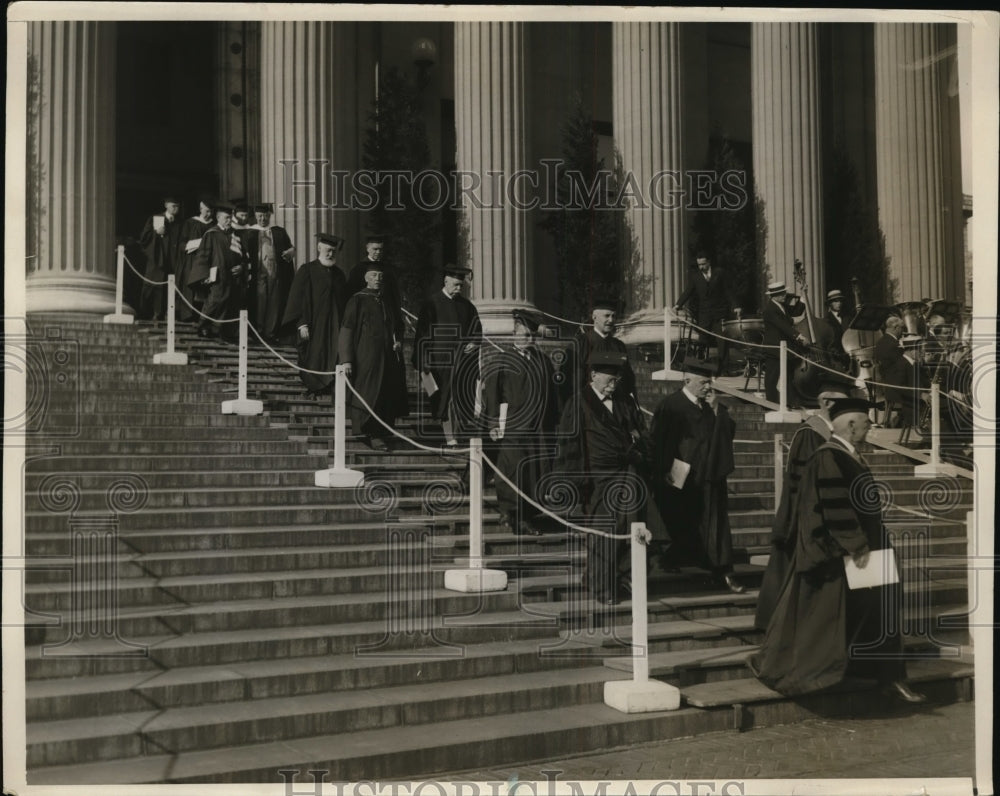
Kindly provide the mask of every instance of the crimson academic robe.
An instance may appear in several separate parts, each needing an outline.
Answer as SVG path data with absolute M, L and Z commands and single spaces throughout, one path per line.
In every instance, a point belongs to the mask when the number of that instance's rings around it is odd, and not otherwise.
M 766 629 L 789 571 L 798 528 L 797 507 L 798 494 L 803 472 L 809 460 L 818 447 L 830 439 L 832 430 L 824 419 L 815 415 L 809 417 L 796 431 L 791 441 L 783 477 L 781 496 L 772 526 L 770 555 L 758 597 L 755 624 L 759 629 Z
M 837 684 L 849 676 L 871 677 L 885 683 L 905 678 L 899 618 L 902 594 L 900 584 L 853 590 L 847 588 L 843 557 L 867 549 L 876 550 L 891 547 L 883 524 L 880 496 L 868 467 L 834 436 L 816 450 L 803 472 L 798 499 L 798 532 L 791 567 L 759 651 L 748 660 L 751 670 L 767 686 L 788 696 L 812 692 Z
M 302 380 L 308 391 L 321 393 L 329 390 L 334 380 L 333 372 L 337 362 L 339 333 L 346 301 L 345 292 L 346 281 L 342 270 L 335 264 L 327 267 L 315 260 L 303 264 L 296 273 L 290 291 L 282 324 L 282 332 L 295 333 L 298 347 L 298 363 L 301 367 L 330 374 L 322 375 L 300 371 Z M 303 325 L 309 326 L 309 340 L 301 340 L 296 329 Z
M 724 405 L 717 403 L 717 413 L 707 406 L 700 408 L 681 390 L 665 397 L 654 414 L 651 432 L 655 494 L 671 541 L 671 564 L 689 563 L 724 572 L 732 570 L 733 551 L 728 512 L 727 476 L 734 470 L 733 443 L 736 426 Z M 666 481 L 675 458 L 691 465 L 682 489 L 677 489 Z
M 188 253 L 186 249 L 188 243 L 195 241 L 199 243 L 207 231 L 217 225 L 214 218 L 207 222 L 196 216 L 182 221 L 178 236 L 175 275 L 175 283 L 181 294 L 191 303 L 195 302 L 194 291 L 191 286 L 190 273 L 193 268 L 198 252 L 197 248 Z M 196 316 L 186 302 L 179 299 L 177 303 L 179 317 L 183 320 L 187 320 Z
M 520 491 L 541 505 L 537 489 L 550 469 L 554 442 L 553 433 L 559 420 L 559 411 L 555 391 L 554 370 L 549 358 L 532 344 L 521 350 L 505 350 L 489 362 L 484 388 L 484 418 L 489 429 L 498 428 L 501 405 L 507 404 L 504 434 L 497 447 L 496 461 L 499 471 L 516 485 Z M 524 501 L 501 477 L 494 481 L 501 511 L 506 514 L 512 527 L 517 530 L 520 524 L 539 514 L 539 510 Z
M 171 219 L 160 213 L 164 220 L 164 235 L 159 235 L 154 228 L 154 216 L 148 217 L 139 238 L 139 242 L 145 256 L 145 278 L 153 282 L 162 282 L 167 280 L 168 275 L 173 274 L 178 257 L 183 254 L 183 250 L 178 248 L 180 237 L 182 222 L 176 218 Z M 165 318 L 166 296 L 166 285 L 153 285 L 143 281 L 140 304 L 140 319 Z
M 365 288 L 351 297 L 347 302 L 338 342 L 340 363 L 352 363 L 351 385 L 383 421 L 393 427 L 396 419 L 408 414 L 405 372 L 401 353 L 393 350 L 394 341 L 402 341 L 403 334 L 398 316 L 376 291 Z M 348 390 L 347 406 L 350 413 L 353 433 L 384 436 L 388 433 L 355 396 L 352 390 Z
M 449 419 L 449 409 L 453 403 L 460 430 L 474 428 L 476 387 L 479 376 L 479 349 L 482 339 L 482 329 L 478 313 L 474 305 L 460 294 L 450 300 L 442 291 L 438 291 L 423 303 L 419 314 L 415 334 L 412 363 L 416 370 L 431 372 L 439 389 L 430 397 L 430 411 L 434 419 L 440 421 Z M 464 350 L 469 342 L 475 346 L 469 353 Z M 422 403 L 427 397 L 422 388 L 419 393 Z

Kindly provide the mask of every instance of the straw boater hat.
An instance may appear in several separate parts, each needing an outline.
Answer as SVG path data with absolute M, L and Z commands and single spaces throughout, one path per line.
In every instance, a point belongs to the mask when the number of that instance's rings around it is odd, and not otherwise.
M 776 281 L 768 284 L 766 291 L 766 295 L 770 297 L 774 297 L 787 293 L 785 282 L 781 281 Z
M 828 304 L 834 301 L 839 300 L 844 300 L 844 295 L 841 290 L 837 289 L 833 289 L 827 293 L 826 301 Z

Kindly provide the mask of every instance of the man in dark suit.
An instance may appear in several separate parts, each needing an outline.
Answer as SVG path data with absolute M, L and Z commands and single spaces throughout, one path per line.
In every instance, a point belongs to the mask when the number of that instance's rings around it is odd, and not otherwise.
M 728 514 L 727 476 L 734 470 L 733 444 L 735 425 L 726 408 L 717 401 L 707 369 L 693 368 L 684 374 L 684 387 L 663 399 L 654 415 L 651 432 L 654 484 L 662 516 L 672 543 L 666 564 L 688 563 L 709 569 L 717 583 L 735 593 L 742 593 L 746 589 L 733 578 L 733 546 Z
M 442 424 L 447 446 L 458 445 L 457 435 L 471 430 L 474 424 L 475 393 L 479 372 L 479 351 L 482 340 L 481 322 L 475 306 L 461 294 L 472 269 L 446 264 L 443 275 L 443 286 L 424 302 L 418 316 L 411 364 L 423 376 L 433 378 L 435 390 L 429 397 L 431 417 Z M 421 403 L 428 397 L 423 385 L 420 391 Z
M 905 410 L 901 408 L 900 420 L 912 420 L 912 397 L 908 390 L 894 389 L 897 387 L 912 386 L 913 374 L 904 357 L 901 339 L 905 331 L 905 322 L 897 316 L 890 316 L 885 321 L 884 334 L 876 341 L 873 354 L 877 367 L 876 380 L 887 386 L 882 387 L 886 402 L 896 404 L 903 408 L 910 404 L 910 411 L 904 414 Z
M 712 266 L 711 261 L 705 253 L 699 252 L 696 257 L 697 270 L 692 274 L 684 291 L 676 302 L 674 308 L 675 313 L 687 304 L 691 299 L 695 299 L 695 312 L 696 324 L 701 328 L 719 335 L 723 334 L 722 323 L 731 312 L 740 310 L 732 293 L 727 272 L 720 268 Z M 720 376 L 724 373 L 728 350 L 728 342 L 720 337 L 715 339 L 718 349 L 718 363 L 715 374 Z M 713 338 L 704 332 L 700 332 L 702 343 L 707 346 L 713 344 Z
M 847 321 L 843 314 L 844 294 L 839 290 L 835 289 L 828 292 L 826 300 L 827 311 L 824 319 L 831 333 L 829 338 L 828 357 L 833 364 L 842 370 L 847 371 L 850 365 L 850 357 L 844 350 L 842 343 L 842 337 L 847 325 Z
M 555 391 L 554 370 L 549 358 L 534 344 L 534 337 L 542 321 L 535 313 L 516 308 L 513 312 L 514 322 L 514 343 L 491 360 L 484 378 L 484 414 L 490 439 L 499 444 L 495 454 L 497 469 L 522 492 L 537 503 L 542 503 L 536 490 L 551 468 L 553 434 L 559 419 L 559 407 Z M 540 531 L 534 520 L 540 512 L 523 498 L 500 477 L 494 481 L 503 522 L 509 530 L 524 534 L 538 535 Z
M 765 383 L 765 392 L 767 400 L 777 403 L 779 399 L 778 385 L 780 372 L 780 355 L 778 347 L 783 339 L 788 343 L 790 349 L 804 345 L 808 342 L 805 336 L 799 333 L 789 315 L 784 302 L 787 294 L 784 282 L 773 282 L 768 285 L 766 294 L 767 300 L 762 311 L 762 318 L 764 325 L 764 344 L 769 347 L 764 349 Z M 790 406 L 796 403 L 790 375 L 797 362 L 790 355 L 786 364 L 788 376 L 786 383 L 787 387 L 787 401 Z
M 830 440 L 819 447 L 808 462 L 803 473 L 797 510 L 798 528 L 791 569 L 759 650 L 747 662 L 753 672 L 763 683 L 782 694 L 794 696 L 828 688 L 850 676 L 874 678 L 891 697 L 910 703 L 925 702 L 925 697 L 910 690 L 905 681 L 906 674 L 901 631 L 902 588 L 899 582 L 865 588 L 849 589 L 845 567 L 848 557 L 858 569 L 875 566 L 870 560 L 872 551 L 892 550 L 883 521 L 882 505 L 869 468 L 856 448 L 870 430 L 868 401 L 847 397 L 834 402 L 830 410 L 833 427 Z
M 590 525 L 605 533 L 628 534 L 631 521 L 648 520 L 648 464 L 641 432 L 634 422 L 634 415 L 628 402 L 618 391 L 627 361 L 623 354 L 605 351 L 591 354 L 588 384 L 573 395 L 561 414 L 558 430 L 559 452 L 555 469 L 557 474 L 564 475 L 577 491 L 584 518 L 574 521 L 584 526 Z M 606 605 L 616 605 L 622 598 L 626 542 L 596 534 L 586 534 L 588 553 L 586 584 L 592 598 Z

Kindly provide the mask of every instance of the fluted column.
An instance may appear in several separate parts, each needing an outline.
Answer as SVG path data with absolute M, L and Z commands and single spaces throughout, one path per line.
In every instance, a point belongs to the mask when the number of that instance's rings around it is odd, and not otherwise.
M 115 94 L 116 30 L 113 22 L 31 22 L 29 36 L 29 96 L 35 99 L 29 108 L 28 201 L 32 221 L 29 233 L 26 290 L 28 311 L 77 311 L 102 314 L 114 312 L 116 266 L 115 215 Z
M 784 280 L 790 292 L 801 292 L 794 287 L 794 259 L 800 259 L 805 267 L 809 299 L 815 313 L 821 313 L 825 288 L 823 277 L 822 125 L 819 85 L 819 32 L 817 23 L 753 23 L 751 38 L 753 167 L 757 194 L 762 201 L 766 233 L 765 259 L 772 280 Z
M 685 247 L 686 216 L 684 208 L 683 83 L 680 23 L 613 23 L 613 130 L 625 177 L 638 190 L 626 212 L 623 244 L 626 296 L 632 321 L 648 321 L 650 340 L 662 340 L 662 309 L 672 304 L 681 291 L 688 259 Z M 641 342 L 638 326 L 627 335 L 630 342 Z
M 532 224 L 529 212 L 517 203 L 530 201 L 527 179 L 515 179 L 515 175 L 528 167 L 525 98 L 527 30 L 522 22 L 455 22 L 455 107 L 458 169 L 467 189 L 462 198 L 462 249 L 473 272 L 472 295 L 487 331 L 502 332 L 512 328 L 511 307 L 528 305 L 531 292 L 528 279 L 528 254 L 532 249 Z
M 891 279 L 897 280 L 896 301 L 918 300 L 925 298 L 965 298 L 963 278 L 961 162 L 958 117 L 956 34 L 954 25 L 914 24 L 875 24 L 877 189 L 880 221 L 885 237 Z
M 359 129 L 365 122 L 368 107 L 358 107 L 357 22 L 265 22 L 261 24 L 261 104 L 261 199 L 274 202 L 274 223 L 287 229 L 297 250 L 298 265 L 315 257 L 315 233 L 323 231 L 335 233 L 348 240 L 339 262 L 345 269 L 361 258 L 357 212 L 344 207 L 345 197 L 350 199 L 350 180 L 360 166 Z M 336 170 L 349 172 L 347 178 L 333 179 L 330 174 Z

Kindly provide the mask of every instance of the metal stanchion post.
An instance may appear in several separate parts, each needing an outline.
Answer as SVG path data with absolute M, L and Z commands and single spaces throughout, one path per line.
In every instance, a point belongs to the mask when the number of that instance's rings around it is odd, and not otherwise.
M 787 342 L 783 340 L 780 343 L 780 367 L 778 387 L 779 391 L 779 405 L 778 410 L 765 413 L 765 422 L 776 423 L 791 423 L 799 421 L 801 418 L 798 412 L 789 411 L 787 407 L 787 385 L 788 371 Z
M 335 370 L 335 385 L 334 389 L 335 407 L 334 451 L 334 467 L 315 472 L 315 485 L 319 487 L 340 488 L 354 488 L 364 483 L 364 472 L 348 469 L 346 463 L 346 376 L 343 365 L 338 365 Z
M 153 360 L 154 364 L 175 365 L 188 365 L 187 353 L 175 352 L 175 277 L 172 273 L 168 278 L 167 292 L 167 351 L 155 354 Z
M 783 434 L 779 432 L 774 434 L 774 469 L 775 489 L 774 487 L 775 507 L 776 512 L 782 496 L 784 463 L 783 460 Z
M 958 470 L 955 466 L 942 462 L 940 458 L 940 437 L 941 433 L 940 418 L 941 408 L 940 387 L 937 382 L 932 382 L 931 387 L 931 440 L 930 463 L 916 466 L 914 470 L 914 475 L 924 477 L 932 477 L 942 474 L 958 475 Z
M 606 682 L 604 688 L 604 701 L 606 705 L 625 713 L 636 713 L 679 709 L 680 705 L 680 692 L 678 688 L 663 682 L 649 679 L 648 623 L 647 606 L 647 541 L 651 536 L 644 523 L 638 522 L 631 525 L 632 632 L 633 680 Z
M 247 398 L 247 377 L 248 327 L 247 310 L 241 310 L 239 321 L 240 326 L 239 335 L 239 362 L 238 385 L 238 399 L 222 402 L 222 414 L 258 415 L 263 413 L 263 401 Z
M 118 245 L 117 250 L 116 300 L 115 303 L 115 312 L 104 316 L 103 321 L 106 324 L 119 324 L 128 325 L 134 323 L 134 316 L 130 314 L 125 314 L 123 306 L 123 293 L 125 254 L 124 245 Z
M 482 478 L 482 439 L 474 438 L 470 442 L 469 477 L 469 524 L 470 528 L 469 553 L 469 568 L 449 570 L 445 572 L 445 589 L 462 592 L 488 592 L 505 590 L 507 586 L 507 575 L 505 571 L 483 568 L 483 522 L 482 509 L 483 501 Z
M 664 366 L 663 370 L 653 372 L 651 375 L 651 380 L 662 381 L 678 381 L 683 380 L 683 373 L 673 370 L 671 366 L 671 316 L 669 308 L 664 308 Z

